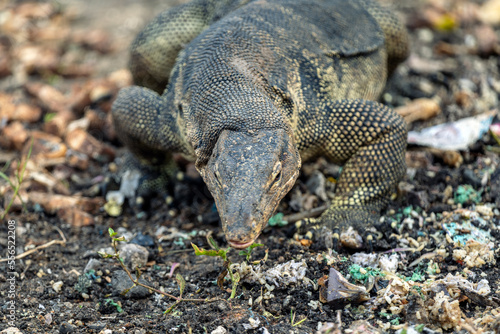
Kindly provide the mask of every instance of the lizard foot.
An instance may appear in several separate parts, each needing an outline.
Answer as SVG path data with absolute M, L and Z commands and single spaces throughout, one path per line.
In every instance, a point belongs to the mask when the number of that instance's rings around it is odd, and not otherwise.
M 142 163 L 131 154 L 127 154 L 124 158 L 124 162 L 121 165 L 120 172 L 113 176 L 108 184 L 104 184 L 104 188 L 107 200 L 114 199 L 127 199 L 130 206 L 137 212 L 149 211 L 151 198 L 157 195 L 162 196 L 168 205 L 173 201 L 173 181 L 177 180 L 183 176 L 178 170 L 173 160 L 169 164 L 154 165 Z M 117 188 L 116 184 L 119 184 L 119 190 L 113 190 Z M 109 187 L 112 180 L 114 187 Z
M 364 248 L 369 251 L 373 250 L 375 240 L 378 233 L 374 226 L 380 217 L 379 210 L 368 207 L 346 207 L 344 208 L 334 207 L 327 210 L 320 218 L 309 218 L 296 222 L 294 229 L 300 232 L 308 231 L 305 235 L 305 239 L 320 239 L 321 235 L 316 232 L 322 227 L 326 227 L 332 231 L 331 240 L 323 240 L 325 248 L 332 248 L 337 250 L 341 247 L 353 249 L 359 249 Z

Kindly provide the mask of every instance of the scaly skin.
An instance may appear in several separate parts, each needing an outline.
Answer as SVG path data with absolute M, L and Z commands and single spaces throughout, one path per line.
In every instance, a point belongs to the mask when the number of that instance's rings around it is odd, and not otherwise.
M 121 91 L 113 107 L 113 117 L 118 135 L 145 166 L 160 169 L 171 152 L 180 152 L 196 161 L 196 166 L 214 197 L 228 242 L 234 248 L 246 248 L 257 238 L 281 200 L 291 188 L 297 178 L 302 161 L 322 155 L 344 166 L 331 207 L 317 220 L 308 221 L 342 231 L 352 226 L 365 237 L 389 199 L 391 192 L 404 173 L 404 154 L 406 143 L 406 128 L 402 119 L 390 109 L 376 102 L 384 87 L 387 76 L 407 54 L 407 34 L 398 19 L 387 10 L 368 0 L 291 1 L 283 0 L 234 1 L 198 0 L 163 13 L 139 34 L 132 46 L 131 67 L 136 83 L 150 88 L 134 86 Z M 166 178 L 159 177 L 158 185 Z

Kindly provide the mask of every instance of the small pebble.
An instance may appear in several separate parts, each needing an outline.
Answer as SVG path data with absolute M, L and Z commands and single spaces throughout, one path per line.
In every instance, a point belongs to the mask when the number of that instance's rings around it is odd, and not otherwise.
M 227 310 L 227 306 L 226 302 L 219 302 L 217 305 L 217 307 L 220 311 L 225 312 Z
M 135 244 L 124 244 L 120 246 L 120 256 L 123 260 L 125 265 L 131 269 L 140 268 L 145 267 L 149 255 L 149 251 L 145 247 Z
M 293 297 L 289 295 L 289 296 L 286 297 L 283 302 L 283 307 L 287 307 L 290 303 L 292 301 Z
M 139 245 L 145 247 L 154 247 L 155 243 L 154 244 L 154 240 L 151 236 L 142 234 L 140 231 L 130 242 L 131 243 Z
M 63 282 L 61 281 L 57 281 L 59 282 L 55 282 L 52 286 L 52 287 L 56 293 L 62 292 L 61 291 L 63 285 Z
M 319 306 L 319 300 L 311 300 L 308 304 L 308 306 L 310 306 L 312 310 L 317 310 Z
M 114 272 L 112 277 L 111 284 L 115 294 L 119 295 L 124 291 L 130 288 L 133 284 L 126 272 L 122 270 Z M 138 298 L 136 299 L 148 297 L 150 293 L 149 290 L 141 286 L 137 286 L 128 291 L 124 298 Z M 140 277 L 139 282 L 143 284 L 147 284 L 149 283 Z M 136 275 L 132 274 L 132 278 L 136 279 Z
M 218 327 L 210 333 L 213 334 L 226 334 L 227 332 L 227 331 L 224 327 L 220 326 Z
M 84 270 L 85 273 L 90 272 L 88 271 L 93 270 L 96 271 L 100 266 L 101 268 L 101 261 L 100 261 L 97 259 L 91 258 L 87 264 Z
M 417 32 L 418 39 L 422 41 L 423 42 L 429 43 L 433 41 L 434 35 L 432 31 L 429 29 L 425 28 L 423 29 L 419 29 Z
M 63 322 L 59 328 L 59 333 L 62 334 L 66 334 L 73 333 L 75 331 L 75 327 L 72 325 L 66 322 Z

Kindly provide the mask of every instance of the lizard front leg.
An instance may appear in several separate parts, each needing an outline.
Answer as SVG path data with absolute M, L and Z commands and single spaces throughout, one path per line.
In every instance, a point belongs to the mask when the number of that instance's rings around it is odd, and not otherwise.
M 172 153 L 177 152 L 182 153 L 187 156 L 193 155 L 192 150 L 185 140 L 179 125 L 179 116 L 172 103 L 168 103 L 164 97 L 149 89 L 143 87 L 131 86 L 121 90 L 112 108 L 113 120 L 116 132 L 121 141 L 125 144 L 133 155 L 128 155 L 124 164 L 123 172 L 136 170 L 141 175 L 136 193 L 136 203 L 141 207 L 145 199 L 154 193 L 167 194 L 170 180 L 176 175 L 177 171 L 176 165 L 172 158 Z
M 310 219 L 305 223 L 319 223 L 334 229 L 334 243 L 338 241 L 340 232 L 346 231 L 350 226 L 363 236 L 371 249 L 371 241 L 370 230 L 380 217 L 380 212 L 387 204 L 393 191 L 405 172 L 405 154 L 407 134 L 406 125 L 401 117 L 389 108 L 376 102 L 364 100 L 342 100 L 334 103 L 317 119 L 311 123 L 311 129 L 306 129 L 317 135 L 309 141 L 309 148 L 305 147 L 307 143 L 298 144 L 301 150 L 321 153 L 337 163 L 345 164 L 338 181 L 335 196 L 330 207 L 323 214 L 318 220 Z M 354 243 L 340 239 L 346 247 L 359 247 L 360 243 Z

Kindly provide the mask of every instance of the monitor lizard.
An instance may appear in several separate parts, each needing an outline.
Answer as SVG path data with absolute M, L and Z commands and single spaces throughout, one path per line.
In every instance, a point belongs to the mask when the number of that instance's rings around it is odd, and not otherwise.
M 343 166 L 331 206 L 318 218 L 305 221 L 333 228 L 335 245 L 339 242 L 339 233 L 352 226 L 364 240 L 355 247 L 372 246 L 373 226 L 405 171 L 406 126 L 402 118 L 388 107 L 376 102 L 383 90 L 388 76 L 408 55 L 408 36 L 403 24 L 391 11 L 370 0 L 196 0 L 161 13 L 138 34 L 131 47 L 130 68 L 136 85 L 121 90 L 111 110 L 117 135 L 135 156 L 135 164 L 145 175 L 141 182 L 143 189 L 164 190 L 172 165 L 172 152 L 178 152 L 195 161 L 195 165 L 214 198 L 228 244 L 235 248 L 246 248 L 255 241 L 282 199 L 293 186 L 299 174 L 301 162 L 322 155 Z

